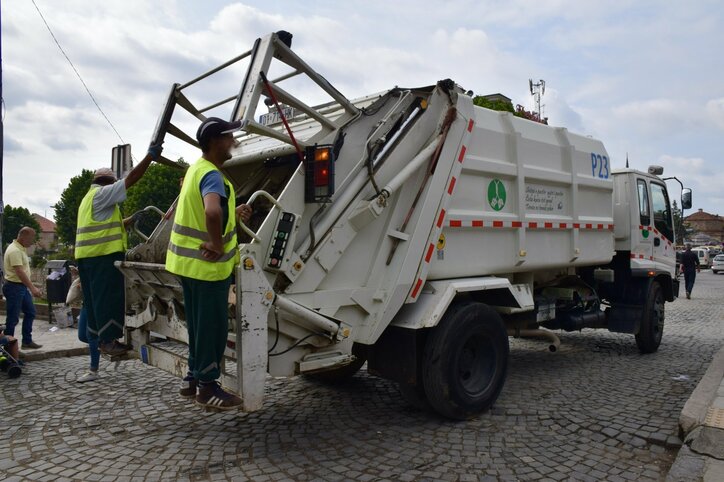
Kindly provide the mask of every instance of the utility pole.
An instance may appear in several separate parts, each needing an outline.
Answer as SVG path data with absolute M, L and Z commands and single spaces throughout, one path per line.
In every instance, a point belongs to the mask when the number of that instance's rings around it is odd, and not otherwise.
M 529 79 L 529 85 L 530 93 L 534 96 L 535 106 L 537 113 L 539 122 L 542 122 L 541 101 L 541 97 L 545 92 L 545 81 L 541 78 L 537 83 L 533 83 L 532 79 Z

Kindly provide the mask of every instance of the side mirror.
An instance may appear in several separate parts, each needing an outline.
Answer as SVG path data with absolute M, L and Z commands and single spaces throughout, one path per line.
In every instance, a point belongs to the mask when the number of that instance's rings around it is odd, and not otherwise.
M 692 190 L 689 188 L 683 188 L 681 192 L 681 203 L 682 209 L 690 209 L 692 206 Z

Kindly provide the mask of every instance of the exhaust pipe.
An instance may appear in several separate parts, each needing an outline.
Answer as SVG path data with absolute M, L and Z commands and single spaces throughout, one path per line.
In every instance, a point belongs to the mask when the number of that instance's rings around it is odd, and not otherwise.
M 513 336 L 514 338 L 527 337 L 543 338 L 549 341 L 550 343 L 548 348 L 550 352 L 557 352 L 560 346 L 560 340 L 556 334 L 550 331 L 541 329 L 527 329 L 513 328 L 507 330 L 508 336 Z

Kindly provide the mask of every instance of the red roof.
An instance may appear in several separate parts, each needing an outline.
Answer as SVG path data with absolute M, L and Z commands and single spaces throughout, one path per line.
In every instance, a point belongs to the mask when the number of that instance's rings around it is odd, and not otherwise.
M 699 211 L 685 217 L 684 220 L 688 221 L 695 220 L 702 220 L 700 221 L 709 220 L 715 220 L 720 218 L 720 216 L 711 214 L 706 212 L 701 209 L 697 210 Z
M 56 224 L 52 221 L 38 214 L 33 213 L 33 217 L 38 223 L 40 227 L 41 232 L 55 232 Z

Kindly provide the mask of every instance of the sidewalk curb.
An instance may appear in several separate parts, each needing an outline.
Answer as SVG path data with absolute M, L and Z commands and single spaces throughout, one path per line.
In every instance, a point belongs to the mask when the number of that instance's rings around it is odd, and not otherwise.
M 703 425 L 707 415 L 708 410 L 716 400 L 718 391 L 724 384 L 724 346 L 714 356 L 707 370 L 683 407 L 679 420 L 680 438 L 685 441 L 678 453 L 676 458 L 667 475 L 666 481 L 705 481 L 724 480 L 724 461 L 716 457 L 720 450 L 711 450 L 722 446 L 724 432 L 720 429 Z
M 685 404 L 679 419 L 680 437 L 683 441 L 697 427 L 703 423 L 706 417 L 708 409 L 716 396 L 718 389 L 724 378 L 724 346 L 714 356 L 706 372 Z
M 19 358 L 24 361 L 36 361 L 57 358 L 78 356 L 85 355 L 89 353 L 88 347 L 82 347 L 78 348 L 74 348 L 55 350 L 43 352 L 35 352 L 21 351 Z

